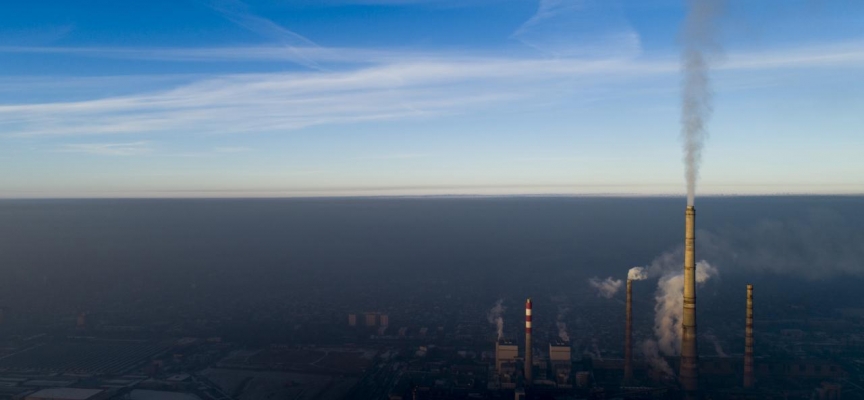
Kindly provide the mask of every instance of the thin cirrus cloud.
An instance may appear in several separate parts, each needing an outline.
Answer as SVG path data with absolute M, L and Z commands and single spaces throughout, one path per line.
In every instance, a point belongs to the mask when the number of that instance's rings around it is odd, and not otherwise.
M 252 14 L 249 10 L 247 5 L 237 0 L 217 0 L 210 3 L 212 8 L 234 24 L 257 34 L 280 46 L 287 52 L 295 56 L 294 61 L 307 67 L 317 69 L 321 68 L 316 62 L 296 50 L 300 48 L 318 48 L 317 44 L 305 37 L 281 26 L 268 19 Z
M 288 131 L 319 125 L 431 117 L 511 105 L 548 104 L 561 100 L 563 86 L 574 94 L 585 88 L 613 91 L 637 79 L 654 76 L 673 76 L 679 69 L 675 57 L 652 59 L 640 57 L 638 36 L 620 12 L 620 4 L 614 1 L 582 0 L 540 0 L 537 12 L 515 31 L 511 37 L 543 52 L 533 56 L 489 53 L 477 55 L 450 52 L 357 48 L 326 48 L 267 19 L 252 14 L 244 3 L 234 0 L 209 2 L 213 10 L 232 22 L 267 39 L 272 45 L 222 48 L 112 48 L 0 47 L 0 53 L 20 53 L 187 62 L 240 61 L 289 61 L 311 69 L 307 71 L 204 75 L 166 89 L 82 100 L 0 105 L 0 131 L 13 136 L 138 134 L 172 132 L 197 133 L 255 133 Z M 858 42 L 757 53 L 730 54 L 721 68 L 730 71 L 753 71 L 809 67 L 859 67 L 864 65 L 864 48 Z M 52 80 L 63 83 L 69 78 L 59 77 Z M 572 21 L 590 22 L 588 27 Z M 101 85 L 97 77 L 90 82 Z M 111 146 L 100 149 L 110 153 Z
M 540 51 L 557 57 L 603 55 L 635 56 L 641 53 L 640 37 L 624 16 L 621 4 L 615 0 L 540 0 L 536 13 L 519 27 L 510 37 Z
M 153 151 L 148 141 L 138 141 L 136 142 L 114 143 L 91 143 L 63 144 L 56 152 L 77 153 L 82 153 L 98 155 L 113 156 L 131 156 L 147 154 Z
M 253 150 L 252 148 L 244 146 L 226 146 L 224 147 L 216 147 L 212 150 L 217 153 L 240 153 L 249 152 Z
M 214 77 L 163 92 L 81 101 L 0 106 L 0 129 L 14 135 L 74 135 L 171 131 L 233 133 L 290 130 L 315 125 L 435 115 L 487 105 L 530 95 L 557 77 L 607 74 L 611 72 L 632 73 L 633 66 L 614 60 L 588 61 L 478 59 L 439 61 L 407 61 L 342 72 L 309 72 L 231 75 Z
M 525 104 L 530 100 L 555 101 L 563 85 L 574 92 L 587 87 L 609 90 L 637 79 L 654 76 L 674 77 L 679 66 L 673 57 L 654 60 L 622 57 L 573 57 L 465 56 L 461 54 L 431 53 L 424 55 L 412 52 L 400 57 L 397 51 L 356 50 L 364 64 L 334 70 L 216 75 L 202 77 L 194 82 L 159 91 L 78 101 L 0 105 L 0 131 L 14 136 L 115 134 L 173 132 L 198 133 L 248 133 L 288 131 L 318 125 L 418 118 L 469 112 L 480 109 Z M 800 68 L 858 68 L 864 65 L 864 49 L 859 42 L 795 48 L 759 53 L 729 53 L 720 69 L 729 72 L 753 72 Z M 307 54 L 314 61 L 314 54 L 327 54 L 315 48 Z
M 33 54 L 133 60 L 180 62 L 290 62 L 302 65 L 312 62 L 316 67 L 319 63 L 334 64 L 359 64 L 380 62 L 386 60 L 395 61 L 401 58 L 410 57 L 432 56 L 427 53 L 373 49 L 343 48 L 323 48 L 319 46 L 286 48 L 285 46 L 263 45 L 261 46 L 232 47 L 180 48 L 129 48 L 107 47 L 57 47 L 35 46 L 0 46 L 0 53 L 13 54 Z

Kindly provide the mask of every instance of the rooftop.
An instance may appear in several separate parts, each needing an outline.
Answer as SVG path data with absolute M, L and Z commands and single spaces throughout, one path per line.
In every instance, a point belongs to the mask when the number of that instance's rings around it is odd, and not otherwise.
M 26 400 L 87 400 L 96 397 L 104 391 L 100 389 L 66 388 L 50 388 L 41 390 L 26 397 Z

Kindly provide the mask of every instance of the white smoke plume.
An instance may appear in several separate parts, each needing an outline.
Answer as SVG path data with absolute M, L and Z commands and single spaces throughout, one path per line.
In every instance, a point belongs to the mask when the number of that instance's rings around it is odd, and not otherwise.
M 595 360 L 602 361 L 603 359 L 599 347 L 597 343 L 597 339 L 592 339 L 591 345 L 584 350 L 583 354 L 588 356 Z
M 864 232 L 861 228 L 861 218 L 851 218 L 850 210 L 823 208 L 808 208 L 798 211 L 795 216 L 781 219 L 762 219 L 745 226 L 728 226 L 712 232 L 697 231 L 697 246 L 702 256 L 722 264 L 725 271 L 731 270 L 752 273 L 769 273 L 814 280 L 826 279 L 845 276 L 864 277 Z
M 500 340 L 503 338 L 503 331 L 504 325 L 503 314 L 506 308 L 503 305 L 503 299 L 498 299 L 495 305 L 487 314 L 487 319 L 490 324 L 496 325 L 497 333 L 497 339 Z
M 598 292 L 598 296 L 601 296 L 610 299 L 614 296 L 621 287 L 623 282 L 622 280 L 617 280 L 609 277 L 604 280 L 603 280 L 596 277 L 589 279 L 590 285 L 595 288 Z
M 657 342 L 653 340 L 649 339 L 642 342 L 640 347 L 641 347 L 643 355 L 648 363 L 655 369 L 669 376 L 675 377 L 674 372 L 666 360 L 660 356 Z
M 776 218 L 760 219 L 745 225 L 730 225 L 711 231 L 700 229 L 696 231 L 696 247 L 700 256 L 722 266 L 725 273 L 769 273 L 814 280 L 833 278 L 840 276 L 864 277 L 864 232 L 861 228 L 860 219 L 850 219 L 848 212 L 825 207 L 817 208 L 800 208 L 795 216 L 780 219 Z M 650 279 L 679 271 L 682 267 L 684 245 L 657 256 L 648 266 L 638 267 Z
M 570 340 L 567 330 L 566 323 L 565 323 L 561 321 L 556 322 L 558 329 L 558 335 L 561 340 L 565 342 L 569 342 Z
M 655 310 L 655 322 L 654 329 L 658 347 L 666 355 L 672 356 L 680 354 L 680 340 L 682 329 L 683 297 L 684 276 L 682 271 L 678 272 L 664 275 L 659 279 L 657 291 L 655 297 L 656 301 Z M 696 284 L 702 284 L 717 274 L 717 269 L 704 260 L 696 263 Z
M 628 279 L 635 280 L 644 280 L 674 273 L 681 269 L 683 261 L 683 255 L 684 247 L 680 246 L 675 250 L 666 252 L 656 257 L 649 265 L 634 267 L 628 271 Z
M 632 267 L 628 272 L 628 280 L 638 281 L 648 279 L 648 272 L 645 267 Z
M 707 137 L 706 124 L 712 113 L 712 95 L 709 82 L 710 52 L 718 51 L 719 47 L 716 42 L 717 20 L 723 8 L 725 0 L 687 0 L 688 10 L 682 29 L 681 36 L 683 47 L 681 62 L 683 77 L 681 96 L 682 100 L 681 118 L 688 205 L 694 205 L 696 182 L 698 177 L 704 143 Z
M 566 324 L 563 320 L 567 312 L 569 312 L 569 307 L 560 306 L 558 311 L 557 320 L 556 324 L 558 329 L 558 335 L 561 340 L 565 342 L 569 342 L 570 340 L 568 333 Z
M 712 333 L 708 333 L 702 336 L 712 343 L 714 347 L 716 353 L 718 357 L 722 357 L 724 358 L 728 356 L 723 349 L 717 337 Z

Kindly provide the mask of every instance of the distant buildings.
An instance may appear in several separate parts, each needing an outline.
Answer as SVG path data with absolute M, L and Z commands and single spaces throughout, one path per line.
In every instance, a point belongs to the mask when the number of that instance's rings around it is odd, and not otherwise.
M 50 388 L 38 391 L 25 397 L 25 400 L 102 400 L 110 398 L 110 393 L 104 390 L 98 389 L 66 388 Z
M 384 313 L 376 312 L 362 312 L 363 320 L 363 326 L 368 327 L 389 327 L 389 315 Z M 358 320 L 358 313 L 348 313 L 348 326 L 353 327 L 357 326 Z

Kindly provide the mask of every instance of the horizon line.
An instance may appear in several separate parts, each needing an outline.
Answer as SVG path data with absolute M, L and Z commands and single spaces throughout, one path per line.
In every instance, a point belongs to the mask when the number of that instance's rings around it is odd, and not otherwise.
M 392 194 L 319 195 L 313 194 L 308 195 L 236 196 L 172 196 L 159 194 L 152 196 L 81 196 L 11 197 L 0 195 L 0 202 L 7 201 L 53 201 L 76 200 L 281 200 L 350 199 L 480 199 L 507 198 L 604 198 L 613 199 L 637 198 L 668 199 L 679 198 L 686 202 L 686 194 L 639 194 L 635 193 L 623 194 L 608 193 L 588 194 L 558 193 L 542 193 L 536 194 L 522 193 L 520 194 L 406 194 L 402 195 Z M 719 194 L 715 193 L 698 196 L 695 199 L 740 198 L 803 197 L 844 197 L 848 198 L 859 197 L 864 197 L 864 192 L 856 193 L 805 193 L 751 193 Z

